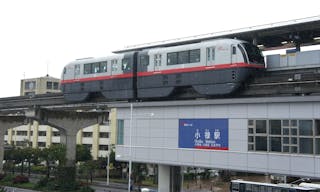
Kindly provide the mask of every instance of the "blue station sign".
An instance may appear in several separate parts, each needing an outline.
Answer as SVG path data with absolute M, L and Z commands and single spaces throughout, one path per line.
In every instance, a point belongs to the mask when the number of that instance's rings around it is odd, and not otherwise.
M 179 119 L 179 148 L 190 148 L 203 149 L 224 150 L 228 150 L 228 119 Z

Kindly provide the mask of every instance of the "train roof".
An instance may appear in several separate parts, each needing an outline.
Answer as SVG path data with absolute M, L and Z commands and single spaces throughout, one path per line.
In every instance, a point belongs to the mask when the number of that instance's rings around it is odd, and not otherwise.
M 115 50 L 114 53 L 120 53 L 132 51 L 140 51 L 145 49 L 149 49 L 159 47 L 165 47 L 195 43 L 211 39 L 224 38 L 235 38 L 244 40 L 249 42 L 253 42 L 257 45 L 261 45 L 261 49 L 266 50 L 285 48 L 293 47 L 295 45 L 289 44 L 282 43 L 284 42 L 298 41 L 302 46 L 309 45 L 315 45 L 320 44 L 320 15 L 317 16 L 287 21 L 272 23 L 264 25 L 260 25 L 249 27 L 210 33 L 186 37 L 161 41 L 154 42 L 130 46 L 124 48 L 119 50 Z

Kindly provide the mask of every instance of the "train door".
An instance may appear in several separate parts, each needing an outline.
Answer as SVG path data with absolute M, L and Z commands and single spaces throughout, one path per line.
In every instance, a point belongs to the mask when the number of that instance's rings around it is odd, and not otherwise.
M 76 80 L 80 78 L 80 64 L 76 64 L 75 66 L 74 64 L 74 79 Z
M 155 54 L 154 57 L 154 71 L 159 71 L 161 69 L 162 59 L 162 55 L 160 54 Z
M 207 66 L 211 66 L 215 64 L 216 56 L 216 51 L 215 47 L 211 47 L 207 48 Z
M 237 63 L 237 49 L 236 45 L 231 45 L 231 63 Z

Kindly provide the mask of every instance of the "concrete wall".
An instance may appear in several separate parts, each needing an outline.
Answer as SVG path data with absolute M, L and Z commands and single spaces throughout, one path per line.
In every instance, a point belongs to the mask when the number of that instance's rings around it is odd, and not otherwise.
M 320 178 L 320 155 L 313 155 L 259 152 L 248 151 L 248 119 L 320 119 L 320 97 L 304 98 L 301 97 L 296 99 L 292 97 L 288 99 L 283 98 L 267 99 L 260 98 L 256 99 L 237 100 L 217 100 L 213 102 L 207 101 L 175 102 L 152 103 L 146 104 L 138 103 L 134 103 L 133 112 L 132 138 L 131 157 L 133 161 L 186 166 L 192 166 L 255 172 L 270 173 L 314 177 Z M 178 147 L 178 141 L 179 119 L 184 118 L 229 118 L 229 150 L 225 151 L 196 149 L 186 149 Z M 129 103 L 127 106 L 123 105 L 117 107 L 117 119 L 124 119 L 124 145 L 116 145 L 116 156 L 118 160 L 129 160 L 130 112 Z M 151 112 L 155 115 L 150 116 Z

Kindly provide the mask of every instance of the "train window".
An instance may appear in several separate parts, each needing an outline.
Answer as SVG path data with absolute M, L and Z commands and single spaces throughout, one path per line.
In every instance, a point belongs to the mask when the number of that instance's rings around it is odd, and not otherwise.
M 178 63 L 178 53 L 176 52 L 172 53 L 168 53 L 167 56 L 167 65 L 174 65 Z
M 100 63 L 93 63 L 92 66 L 93 64 L 92 69 L 93 69 L 92 73 L 100 73 Z
M 190 57 L 190 61 L 188 62 L 193 63 L 201 62 L 200 61 L 200 49 L 195 49 L 197 50 L 190 50 L 189 53 Z
M 78 64 L 74 66 L 75 70 L 75 72 L 74 70 L 75 75 L 79 75 L 80 73 L 80 65 Z
M 91 72 L 91 64 L 84 64 L 84 74 L 90 74 Z
M 107 61 L 103 62 L 101 62 L 100 65 L 100 71 L 101 73 L 106 72 L 107 72 Z
M 236 47 L 234 46 L 232 46 L 232 54 L 235 55 L 236 53 Z
M 189 62 L 189 51 L 181 51 L 183 52 L 179 52 L 178 55 L 178 64 L 190 63 Z
M 207 61 L 214 61 L 215 59 L 215 47 L 209 47 L 211 48 L 207 48 Z
M 155 54 L 154 57 L 154 65 L 157 66 L 161 66 L 161 54 Z
M 112 71 L 117 71 L 118 69 L 117 60 L 115 59 L 110 61 L 112 62 L 111 63 Z
M 245 63 L 248 63 L 248 60 L 246 55 L 245 52 L 244 48 L 242 46 L 238 45 L 239 50 L 240 50 L 243 57 Z
M 147 55 L 141 55 L 140 58 L 140 64 L 144 66 L 148 66 L 149 64 L 149 56 Z
M 242 44 L 246 51 L 248 56 L 249 61 L 252 63 L 264 64 L 264 59 L 261 53 L 261 52 L 258 47 L 255 46 L 248 43 L 244 43 Z
M 129 58 L 125 58 L 123 59 L 122 60 L 122 70 L 130 70 L 131 68 L 130 67 Z

